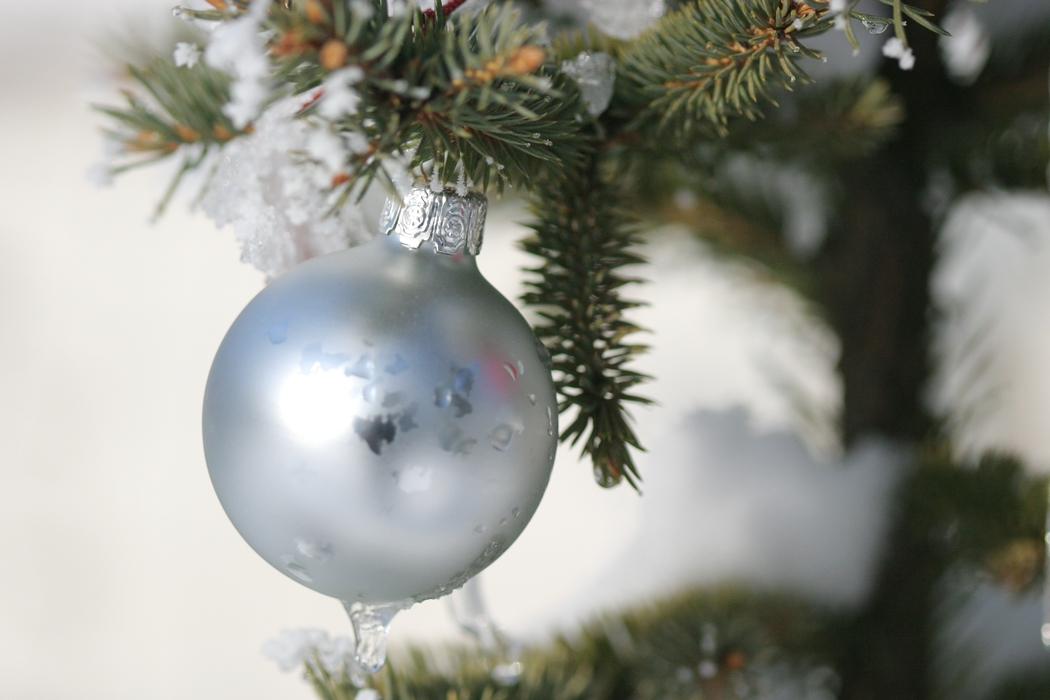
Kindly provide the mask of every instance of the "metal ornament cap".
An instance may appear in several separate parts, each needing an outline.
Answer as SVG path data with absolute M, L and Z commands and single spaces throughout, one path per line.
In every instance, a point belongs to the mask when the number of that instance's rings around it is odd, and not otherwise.
M 464 251 L 474 256 L 479 254 L 482 242 L 482 233 L 487 211 L 487 199 L 476 192 L 462 195 L 453 190 L 433 191 L 427 187 L 415 186 L 401 202 L 392 198 L 387 200 L 380 218 L 380 232 L 385 235 L 395 234 L 405 248 L 418 249 L 424 242 L 431 241 L 436 252 L 447 255 L 456 255 Z

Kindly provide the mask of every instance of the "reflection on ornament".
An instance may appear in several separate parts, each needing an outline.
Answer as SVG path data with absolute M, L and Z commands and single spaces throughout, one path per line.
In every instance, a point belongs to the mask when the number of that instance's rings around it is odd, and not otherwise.
M 357 668 L 372 673 L 383 664 L 386 631 L 395 613 L 413 603 L 447 594 L 490 564 L 517 538 L 535 511 L 549 479 L 556 443 L 556 400 L 546 352 L 518 311 L 479 274 L 474 257 L 481 243 L 485 198 L 416 188 L 401 207 L 390 203 L 383 212 L 382 235 L 361 246 L 307 261 L 270 283 L 241 313 L 222 342 L 209 375 L 204 404 L 204 442 L 209 471 L 221 504 L 242 536 L 268 562 L 299 583 L 344 602 L 357 631 Z

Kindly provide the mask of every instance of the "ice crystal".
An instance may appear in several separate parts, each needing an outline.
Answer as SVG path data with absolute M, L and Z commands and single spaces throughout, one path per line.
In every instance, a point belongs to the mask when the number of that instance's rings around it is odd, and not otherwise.
M 213 32 L 209 43 L 204 53 L 204 60 L 209 66 L 230 73 L 234 78 L 231 90 L 231 101 L 222 109 L 237 128 L 243 128 L 257 116 L 269 93 L 267 82 L 270 70 L 268 58 L 265 53 L 265 41 L 261 31 L 261 22 L 266 16 L 271 0 L 253 0 L 247 11 L 236 19 L 220 24 Z
M 202 209 L 220 226 L 231 224 L 242 247 L 242 261 L 250 263 L 272 278 L 305 259 L 345 248 L 370 237 L 360 211 L 351 203 L 344 204 L 329 215 L 332 203 L 330 192 L 333 171 L 342 170 L 345 151 L 342 139 L 325 125 L 314 125 L 293 117 L 301 105 L 296 99 L 276 104 L 259 118 L 251 135 L 234 140 L 225 146 L 219 157 L 218 166 L 202 199 Z
M 279 636 L 266 642 L 261 649 L 264 656 L 276 662 L 281 670 L 287 672 L 295 669 L 305 662 L 312 663 L 316 660 L 328 673 L 336 673 L 343 669 L 352 658 L 354 647 L 353 641 L 348 636 L 329 637 L 328 633 L 319 629 L 282 630 Z
M 178 42 L 173 53 L 173 59 L 177 67 L 193 68 L 199 61 L 201 54 L 200 48 L 195 43 L 185 42 Z
M 896 37 L 892 37 L 883 45 L 882 52 L 884 56 L 898 59 L 899 67 L 903 70 L 910 70 L 914 67 L 915 57 L 911 49 L 905 47 L 901 40 Z
M 615 77 L 615 62 L 609 55 L 601 52 L 581 52 L 575 59 L 563 61 L 561 65 L 561 71 L 574 78 L 579 86 L 582 97 L 592 115 L 598 116 L 606 110 L 613 96 Z
M 944 19 L 943 27 L 951 36 L 940 36 L 939 45 L 944 63 L 950 76 L 958 82 L 965 85 L 971 84 L 979 77 L 991 53 L 991 43 L 988 36 L 988 32 L 984 25 L 974 12 L 966 7 L 953 8 Z
M 581 0 L 580 4 L 590 12 L 591 21 L 602 31 L 611 36 L 623 39 L 631 39 L 652 25 L 666 10 L 665 0 Z
M 364 76 L 363 70 L 357 66 L 350 66 L 330 73 L 325 79 L 323 85 L 323 90 L 318 107 L 318 113 L 327 119 L 334 120 L 357 113 L 360 100 L 359 94 L 352 86 L 361 81 Z

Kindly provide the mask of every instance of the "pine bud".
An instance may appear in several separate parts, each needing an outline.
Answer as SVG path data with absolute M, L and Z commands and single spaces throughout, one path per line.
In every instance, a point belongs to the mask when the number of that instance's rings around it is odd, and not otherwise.
M 194 142 L 200 139 L 200 134 L 192 128 L 184 124 L 178 123 L 173 126 L 173 130 L 180 139 L 185 142 L 190 143 Z
M 348 52 L 346 44 L 337 39 L 329 39 L 321 48 L 319 52 L 319 62 L 322 67 L 330 71 L 335 70 L 343 66 Z
M 308 20 L 309 21 L 314 24 L 320 24 L 326 20 L 326 14 L 321 4 L 318 0 L 307 0 L 305 7 L 305 13 Z
M 543 63 L 546 58 L 544 50 L 537 46 L 527 45 L 518 48 L 507 60 L 501 72 L 506 75 L 525 75 L 531 73 Z

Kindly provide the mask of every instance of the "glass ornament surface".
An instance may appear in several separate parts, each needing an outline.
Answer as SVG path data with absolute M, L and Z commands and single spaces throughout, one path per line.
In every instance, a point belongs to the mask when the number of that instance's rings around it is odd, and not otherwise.
M 222 506 L 241 535 L 267 562 L 298 582 L 348 605 L 402 607 L 451 592 L 498 558 L 521 533 L 538 506 L 550 476 L 557 440 L 557 406 L 547 353 L 517 309 L 483 278 L 466 246 L 454 255 L 439 254 L 430 240 L 411 250 L 393 236 L 378 236 L 367 244 L 304 262 L 272 282 L 254 298 L 235 321 L 218 349 L 206 386 L 203 419 L 205 453 L 211 479 Z

